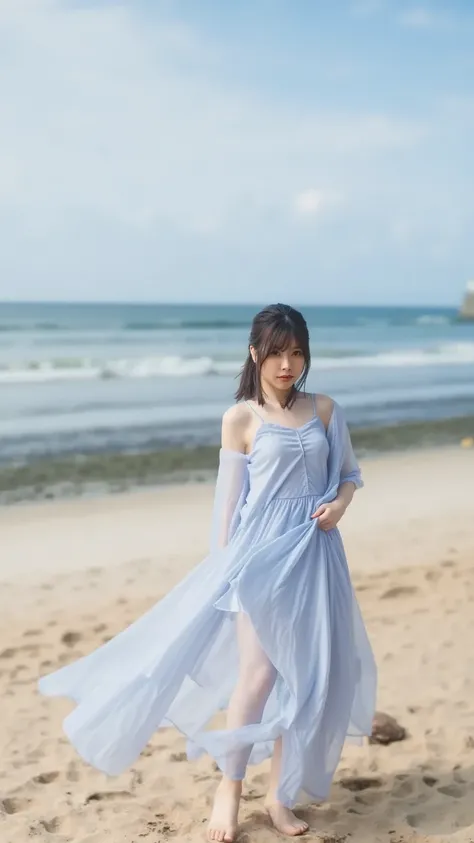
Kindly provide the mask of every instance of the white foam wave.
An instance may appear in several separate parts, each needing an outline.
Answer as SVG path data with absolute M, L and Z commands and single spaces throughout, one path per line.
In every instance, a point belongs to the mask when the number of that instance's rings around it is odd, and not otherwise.
M 220 361 L 208 356 L 189 358 L 177 356 L 136 358 L 95 361 L 88 358 L 66 361 L 62 360 L 36 361 L 0 369 L 0 384 L 17 383 L 38 383 L 54 381 L 72 381 L 116 378 L 129 379 L 199 377 L 214 375 L 234 375 L 238 373 L 243 362 L 239 360 Z M 461 365 L 474 363 L 474 342 L 446 343 L 430 349 L 400 349 L 372 355 L 313 357 L 312 368 L 319 370 L 372 368 L 417 367 L 448 365 Z
M 87 380 L 120 378 L 127 379 L 143 379 L 157 377 L 184 377 L 228 374 L 238 372 L 241 363 L 236 361 L 215 361 L 212 357 L 184 358 L 177 356 L 166 356 L 153 358 L 121 359 L 102 361 L 94 361 L 87 359 L 66 362 L 62 360 L 36 362 L 0 369 L 0 383 L 36 383 L 56 381 Z
M 436 326 L 450 324 L 451 321 L 449 317 L 442 315 L 428 314 L 420 316 L 416 319 L 416 323 L 419 325 L 427 326 L 431 325 Z
M 447 365 L 461 365 L 474 363 L 474 343 L 468 342 L 464 343 L 447 343 L 432 349 L 403 349 L 372 355 L 353 357 L 343 357 L 312 361 L 312 368 L 323 369 L 350 368 L 390 368 L 421 367 Z

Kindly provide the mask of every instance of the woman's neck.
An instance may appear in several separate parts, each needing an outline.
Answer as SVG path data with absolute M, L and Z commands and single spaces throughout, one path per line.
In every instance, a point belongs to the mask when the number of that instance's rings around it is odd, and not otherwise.
M 285 408 L 289 398 L 298 391 L 293 385 L 287 390 L 278 390 L 270 386 L 266 386 L 262 383 L 262 391 L 265 403 L 271 406 L 276 407 Z

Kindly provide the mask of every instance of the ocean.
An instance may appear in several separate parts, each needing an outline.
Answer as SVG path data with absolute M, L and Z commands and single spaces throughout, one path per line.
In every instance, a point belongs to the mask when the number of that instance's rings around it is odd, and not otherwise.
M 0 303 L 0 466 L 20 466 L 39 461 L 100 454 L 141 454 L 172 449 L 188 449 L 218 445 L 222 412 L 233 402 L 239 370 L 246 355 L 250 322 L 259 305 L 215 305 Z M 312 367 L 307 382 L 308 390 L 329 393 L 343 405 L 351 427 L 375 429 L 412 422 L 435 422 L 474 414 L 474 324 L 458 323 L 455 309 L 422 307 L 341 307 L 300 305 L 311 334 Z

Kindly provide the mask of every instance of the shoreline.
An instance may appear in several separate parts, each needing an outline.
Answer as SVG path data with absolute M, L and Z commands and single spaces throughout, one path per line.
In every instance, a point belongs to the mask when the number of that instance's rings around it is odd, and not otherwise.
M 215 483 L 188 482 L 123 490 L 90 497 L 24 502 L 20 505 L 0 507 L 0 530 L 2 537 L 2 557 L 0 561 L 0 580 L 4 584 L 51 576 L 59 572 L 66 575 L 98 566 L 113 570 L 133 560 L 149 560 L 158 555 L 175 559 L 177 553 L 192 565 L 207 555 Z M 362 571 L 420 565 L 419 546 L 432 556 L 449 555 L 451 546 L 466 554 L 471 548 L 472 497 L 471 488 L 474 472 L 474 449 L 447 448 L 394 453 L 360 461 L 365 487 L 356 494 L 341 524 L 351 570 Z M 409 534 L 410 540 L 400 557 L 398 546 L 404 533 Z M 379 536 L 374 557 L 374 533 Z
M 0 507 L 31 501 L 69 499 L 80 497 L 99 497 L 105 494 L 115 494 L 130 490 L 167 485 L 214 482 L 218 466 L 219 444 L 190 447 L 175 447 L 145 452 L 112 452 L 89 454 L 77 454 L 65 457 L 40 458 L 20 465 L 0 465 Z M 351 438 L 358 459 L 375 459 L 393 453 L 399 455 L 432 449 L 459 446 L 463 440 L 468 441 L 474 439 L 474 416 L 386 425 L 377 427 L 351 428 Z

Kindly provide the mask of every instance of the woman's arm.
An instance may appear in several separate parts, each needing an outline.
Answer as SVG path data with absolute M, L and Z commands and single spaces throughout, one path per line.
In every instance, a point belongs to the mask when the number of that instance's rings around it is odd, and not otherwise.
M 248 409 L 242 404 L 235 404 L 224 413 L 222 418 L 221 433 L 221 445 L 222 449 L 235 451 L 246 454 L 246 434 L 248 423 Z
M 221 447 L 219 455 L 219 467 L 215 490 L 211 529 L 211 551 L 221 549 L 227 545 L 236 529 L 240 512 L 246 497 L 248 484 L 248 459 L 246 455 L 245 429 L 243 422 L 247 415 L 242 413 L 240 405 L 235 405 L 225 412 L 222 419 L 221 438 Z
M 342 462 L 339 474 L 339 483 L 336 496 L 333 500 L 321 505 L 312 516 L 320 518 L 318 526 L 322 529 L 327 530 L 334 528 L 345 512 L 352 500 L 356 489 L 361 488 L 363 484 L 359 466 L 353 450 L 349 430 L 341 408 L 331 399 L 327 396 L 321 396 L 318 405 L 318 412 L 327 430 L 332 419 L 333 413 L 337 413 L 339 422 L 339 439 L 342 443 Z M 333 426 L 332 435 L 334 430 Z
M 350 504 L 353 498 L 354 494 L 356 490 L 356 484 L 352 481 L 346 481 L 339 486 L 337 495 L 334 501 L 341 503 L 345 511 Z

